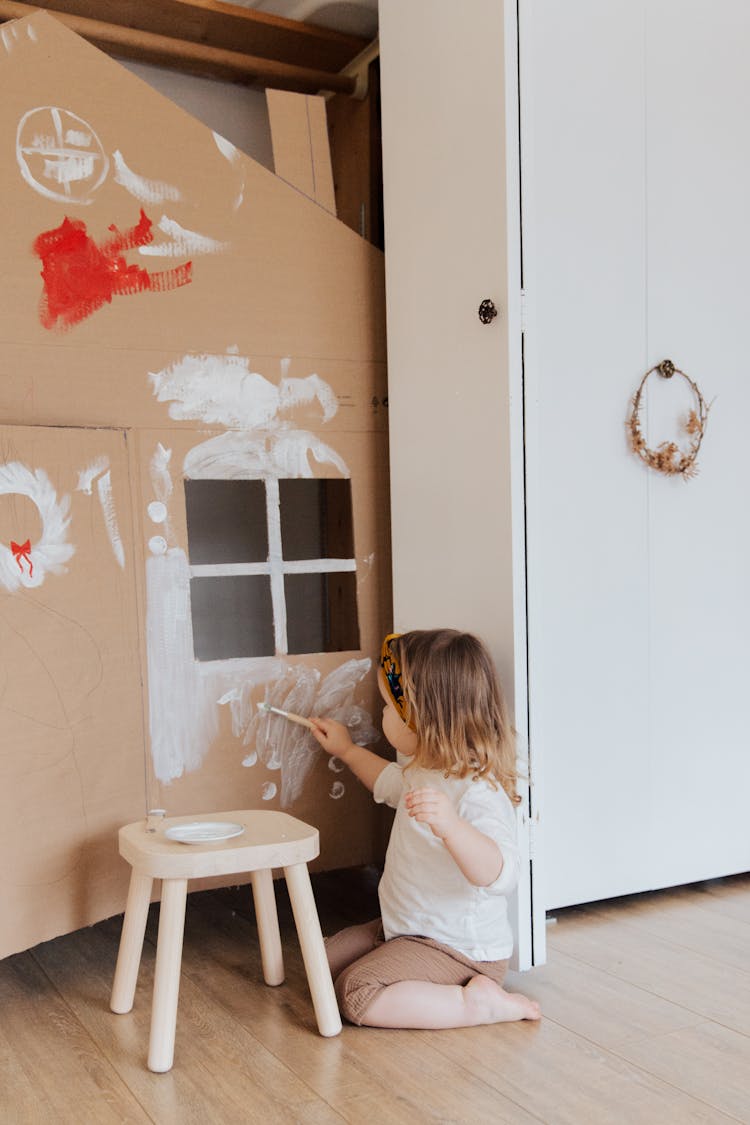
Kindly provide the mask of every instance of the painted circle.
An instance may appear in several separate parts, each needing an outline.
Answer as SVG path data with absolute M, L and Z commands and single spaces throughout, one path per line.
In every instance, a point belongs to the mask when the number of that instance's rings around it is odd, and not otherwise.
M 148 504 L 147 511 L 150 519 L 155 523 L 161 523 L 165 522 L 167 515 L 166 505 L 159 501 L 153 501 Z
M 345 787 L 343 783 L 339 781 L 333 782 L 330 792 L 331 799 L 339 799 L 345 794 Z
M 273 799 L 277 793 L 277 787 L 275 783 L 271 782 L 267 782 L 263 785 L 261 795 L 263 800 L 267 801 Z
M 66 570 L 65 564 L 75 552 L 75 547 L 67 542 L 67 531 L 70 521 L 70 498 L 64 495 L 58 502 L 57 494 L 45 471 L 39 468 L 33 471 L 21 463 L 16 461 L 0 465 L 0 495 L 25 495 L 38 507 L 42 528 L 41 538 L 24 553 L 17 543 L 15 551 L 8 545 L 0 544 L 0 585 L 13 592 L 21 585 L 30 588 L 41 586 L 47 572 L 61 573 Z
M 167 543 L 163 536 L 154 536 L 149 541 L 148 545 L 150 550 L 153 555 L 164 555 L 167 550 Z
M 33 189 L 47 198 L 71 204 L 89 204 L 108 174 L 109 160 L 96 133 L 86 121 L 70 111 L 54 106 L 43 106 L 27 111 L 19 122 L 16 138 L 16 156 L 22 176 Z

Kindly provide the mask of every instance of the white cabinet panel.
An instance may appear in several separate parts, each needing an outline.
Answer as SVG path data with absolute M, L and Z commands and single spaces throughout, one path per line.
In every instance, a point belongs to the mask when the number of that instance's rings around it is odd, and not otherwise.
M 515 85 L 506 102 L 506 53 L 515 54 L 515 32 L 507 33 L 505 10 L 499 0 L 476 0 L 460 9 L 453 0 L 380 0 L 392 513 L 395 629 L 453 626 L 481 634 L 495 659 L 525 749 L 526 696 L 520 368 L 520 331 L 509 311 L 520 303 L 518 184 L 508 173 L 505 148 L 517 151 Z M 531 870 L 527 861 L 517 899 L 517 952 L 520 966 L 531 963 Z M 500 315 L 489 324 L 481 324 L 477 311 L 483 298 L 493 298 Z M 526 820 L 519 818 L 522 847 L 527 847 Z M 508 299 L 508 276 L 515 274 L 514 299 Z M 515 83 L 515 66 L 507 79 Z
M 739 0 L 708 2 L 589 0 L 531 0 L 521 6 L 522 133 L 526 278 L 530 310 L 527 344 L 531 740 L 542 762 L 545 796 L 545 897 L 552 907 L 728 873 L 750 866 L 750 836 L 743 804 L 750 782 L 750 748 L 743 703 L 750 666 L 750 533 L 743 431 L 750 412 L 750 381 L 744 336 L 748 299 L 750 144 L 744 122 L 750 99 L 750 10 Z M 701 475 L 688 483 L 648 471 L 628 450 L 624 427 L 630 399 L 646 369 L 667 356 L 696 379 L 714 405 L 699 460 Z M 643 425 L 650 446 L 670 437 L 689 403 L 682 386 L 651 376 Z
M 750 518 L 747 513 L 750 475 L 746 457 L 750 411 L 750 356 L 747 343 L 750 245 L 750 140 L 746 125 L 750 96 L 750 7 L 741 0 L 722 0 L 709 4 L 662 0 L 647 7 L 648 126 L 647 130 L 649 271 L 648 276 L 649 339 L 654 356 L 669 355 L 694 378 L 713 405 L 699 459 L 700 476 L 687 484 L 658 477 L 650 481 L 649 527 L 651 608 L 652 786 L 659 811 L 654 830 L 653 882 L 658 886 L 745 870 L 750 864 L 750 818 L 746 809 L 750 782 L 750 741 L 746 703 L 750 673 Z M 662 382 L 658 416 L 652 410 L 650 442 L 656 442 L 674 423 L 676 398 Z

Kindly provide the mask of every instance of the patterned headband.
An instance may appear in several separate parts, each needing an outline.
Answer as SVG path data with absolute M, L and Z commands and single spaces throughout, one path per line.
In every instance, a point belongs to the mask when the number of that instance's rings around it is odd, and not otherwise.
M 395 633 L 385 636 L 381 649 L 380 666 L 383 672 L 386 686 L 390 697 L 396 710 L 403 721 L 407 723 L 408 704 L 404 695 L 401 678 L 402 673 L 399 661 L 392 647 L 392 642 L 399 638 L 402 634 Z

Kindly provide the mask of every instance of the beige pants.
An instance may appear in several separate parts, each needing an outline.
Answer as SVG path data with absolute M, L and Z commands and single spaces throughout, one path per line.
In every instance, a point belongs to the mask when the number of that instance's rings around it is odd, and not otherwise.
M 366 924 L 348 927 L 326 940 L 326 950 L 341 1014 L 352 1023 L 361 1024 L 369 1004 L 383 988 L 400 981 L 413 980 L 452 985 L 464 985 L 474 976 L 485 975 L 502 985 L 509 961 L 476 962 L 447 946 L 429 938 L 417 936 L 401 936 L 385 941 L 380 918 Z

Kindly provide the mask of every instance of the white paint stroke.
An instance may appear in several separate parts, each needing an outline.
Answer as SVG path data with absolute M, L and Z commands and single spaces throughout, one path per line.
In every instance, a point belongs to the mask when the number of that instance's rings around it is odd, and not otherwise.
M 172 257 L 192 257 L 203 254 L 218 253 L 225 251 L 229 247 L 229 243 L 219 241 L 187 229 L 166 216 L 162 217 L 156 226 L 172 241 L 144 245 L 139 247 L 139 253 L 145 256 Z
M 195 674 L 190 616 L 189 567 L 183 550 L 173 548 L 162 555 L 149 557 L 146 562 L 147 596 L 147 649 L 151 750 L 154 772 L 159 781 L 167 783 L 200 766 L 218 730 L 218 710 L 215 704 L 215 686 Z
M 349 470 L 345 462 L 333 449 L 310 432 L 298 430 L 285 430 L 278 433 L 272 445 L 271 452 L 278 476 L 287 477 L 310 477 L 314 475 L 310 460 L 310 456 L 319 464 L 330 464 L 335 466 L 345 478 L 349 476 Z
M 213 680 L 217 684 L 216 693 L 225 693 L 233 691 L 239 684 L 250 691 L 284 674 L 287 662 L 274 657 L 236 657 L 222 660 L 218 662 L 203 662 L 196 665 L 197 673 Z M 253 703 L 249 713 L 256 707 Z
M 338 404 L 335 394 L 329 384 L 322 379 L 315 372 L 303 379 L 283 377 L 280 384 L 280 409 L 295 407 L 304 403 L 310 403 L 317 399 L 323 410 L 323 421 L 327 422 L 335 415 L 338 409 Z
M 76 487 L 76 491 L 81 491 L 88 495 L 92 495 L 92 486 L 94 480 L 109 468 L 109 459 L 105 456 L 100 456 L 93 461 L 86 467 L 78 472 L 78 483 Z
M 64 139 L 66 143 L 77 145 L 83 148 L 87 148 L 91 145 L 92 137 L 90 133 L 86 131 L 75 129 L 67 129 L 64 135 Z
M 251 433 L 229 431 L 200 443 L 187 453 L 183 465 L 186 476 L 192 479 L 232 479 L 265 478 L 274 472 L 275 462 L 271 452 L 266 446 L 266 431 Z
M 137 199 L 145 203 L 159 203 L 167 200 L 177 201 L 182 198 L 181 192 L 174 186 L 162 181 L 141 176 L 128 167 L 120 151 L 116 149 L 113 153 L 114 175 L 115 181 Z
M 234 201 L 233 210 L 237 211 L 242 204 L 244 199 L 245 179 L 243 165 L 243 154 L 228 140 L 214 131 L 212 134 L 215 142 L 220 152 L 240 173 L 240 185 L 238 193 Z
M 369 714 L 354 701 L 354 691 L 371 668 L 371 660 L 365 659 L 347 661 L 324 678 L 318 669 L 303 665 L 288 667 L 285 674 L 266 691 L 264 702 L 301 715 L 320 714 L 347 724 L 353 741 L 360 745 L 367 745 L 376 740 L 377 734 Z M 249 695 L 242 715 L 237 714 L 237 733 L 248 713 L 249 717 L 242 738 L 244 746 L 253 746 L 259 760 L 269 768 L 281 765 L 280 803 L 282 808 L 290 807 L 299 798 L 309 772 L 320 753 L 320 748 L 308 729 L 267 711 L 251 710 Z
M 277 414 L 279 403 L 279 390 L 260 374 L 250 371 L 248 359 L 239 356 L 198 354 L 186 356 L 158 372 L 148 374 L 158 402 L 170 402 L 169 416 L 177 420 L 194 419 L 217 423 L 229 428 L 250 429 L 270 421 Z
M 165 545 L 175 545 L 171 524 L 169 518 L 169 503 L 173 490 L 173 483 L 170 468 L 172 450 L 164 447 L 161 443 L 157 443 L 155 451 L 151 458 L 149 467 L 152 486 L 156 499 L 155 503 L 162 505 L 165 514 L 163 519 L 164 539 Z M 155 551 L 148 544 L 153 553 L 159 553 Z
M 51 180 L 60 186 L 87 180 L 94 174 L 96 157 L 94 153 L 81 153 L 71 155 L 64 158 L 59 157 L 55 159 L 45 159 L 43 165 L 43 174 L 45 178 Z
M 5 48 L 9 54 L 12 48 L 12 43 L 9 43 L 6 33 L 5 26 L 0 27 L 0 37 L 2 37 L 2 41 Z
M 268 556 L 270 579 L 275 650 L 278 654 L 286 654 L 288 650 L 285 581 L 282 565 L 282 546 L 279 480 L 274 477 L 266 481 L 266 497 Z
M 261 795 L 264 801 L 272 800 L 277 795 L 277 787 L 275 783 L 271 782 L 265 782 L 262 788 Z
M 261 562 L 241 563 L 191 564 L 191 573 L 192 577 L 206 577 L 267 575 L 276 568 L 282 569 L 284 574 L 296 575 L 353 572 L 358 568 L 354 558 L 314 558 L 298 560 L 282 560 L 281 556 L 274 553 Z
M 331 798 L 337 800 L 344 796 L 345 790 L 344 784 L 340 781 L 335 781 L 331 787 L 330 794 Z
M 167 518 L 167 509 L 165 504 L 160 501 L 152 501 L 147 506 L 147 512 L 151 521 L 158 524 L 164 523 Z
M 309 431 L 261 429 L 246 433 L 228 432 L 208 439 L 188 452 L 183 463 L 184 472 L 190 479 L 307 478 L 313 477 L 310 455 L 320 464 L 333 465 L 344 477 L 349 478 L 349 471 L 345 461 L 331 448 Z
M 153 488 L 158 500 L 166 505 L 173 491 L 173 484 L 170 469 L 172 450 L 164 447 L 161 443 L 157 443 L 156 449 L 151 459 L 150 466 L 150 474 Z
M 58 500 L 56 492 L 45 471 L 40 468 L 32 470 L 22 463 L 15 461 L 0 465 L 0 495 L 25 495 L 37 505 L 42 527 L 41 539 L 30 545 L 30 565 L 15 555 L 10 547 L 0 542 L 0 584 L 13 593 L 21 586 L 32 588 L 40 586 L 48 573 L 61 574 L 67 571 L 66 564 L 75 552 L 75 547 L 66 540 L 70 523 L 70 497 L 66 494 Z
M 119 530 L 112 489 L 111 474 L 108 469 L 97 481 L 97 491 L 104 519 L 105 526 L 113 553 L 121 569 L 125 569 L 125 561 L 124 550 Z
M 256 700 L 258 687 L 277 680 L 286 674 L 287 668 L 286 662 L 275 657 L 271 658 L 255 658 L 251 660 L 240 658 L 230 661 L 221 661 L 221 670 L 217 674 L 224 680 L 234 681 L 232 685 L 217 700 L 218 705 L 228 705 L 230 709 L 232 734 L 239 739 L 243 738 L 250 722 L 257 712 Z M 198 667 L 208 670 L 213 677 L 216 672 L 216 668 L 207 663 Z
M 330 756 L 328 762 L 328 766 L 331 771 L 335 773 L 339 773 L 343 771 L 345 767 L 341 759 L 335 756 Z
M 169 402 L 169 415 L 176 420 L 196 419 L 209 423 L 218 423 L 230 429 L 253 429 L 269 423 L 279 412 L 317 401 L 323 412 L 323 421 L 330 421 L 339 407 L 333 389 L 315 373 L 302 378 L 283 378 L 278 387 L 258 372 L 250 371 L 248 357 L 235 355 L 205 354 L 188 354 L 160 371 L 149 373 L 149 381 L 159 402 Z

